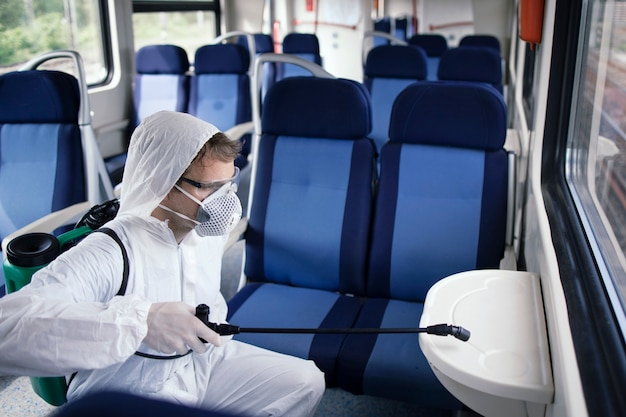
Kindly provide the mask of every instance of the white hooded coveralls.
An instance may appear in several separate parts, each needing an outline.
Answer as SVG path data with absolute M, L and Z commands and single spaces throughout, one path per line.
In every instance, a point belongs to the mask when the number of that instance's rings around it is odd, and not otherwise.
M 312 362 L 268 351 L 236 341 L 230 341 L 219 347 L 211 345 L 205 354 L 191 354 L 175 360 L 154 360 L 133 355 L 135 351 L 171 356 L 172 352 L 156 352 L 141 343 L 147 333 L 147 317 L 152 302 L 182 301 L 192 306 L 203 303 L 211 307 L 210 321 L 225 322 L 227 310 L 226 303 L 220 292 L 221 257 L 227 236 L 200 238 L 193 230 L 178 244 L 166 223 L 150 215 L 180 178 L 202 146 L 218 131 L 214 126 L 183 113 L 160 112 L 144 120 L 136 129 L 131 140 L 122 186 L 122 196 L 118 216 L 106 225 L 118 234 L 128 253 L 130 271 L 126 296 L 116 296 L 122 280 L 123 260 L 119 247 L 115 241 L 103 233 L 93 233 L 33 276 L 31 284 L 0 299 L 0 374 L 43 376 L 66 375 L 79 371 L 70 385 L 68 400 L 99 390 L 116 390 L 169 400 L 195 406 L 245 415 L 305 416 L 313 413 L 324 390 L 323 375 Z

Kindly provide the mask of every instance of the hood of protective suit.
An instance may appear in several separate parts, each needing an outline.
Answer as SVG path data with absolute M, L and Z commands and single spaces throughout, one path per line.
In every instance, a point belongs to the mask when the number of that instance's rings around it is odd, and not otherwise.
M 165 197 L 188 167 L 201 148 L 213 135 L 219 131 L 215 126 L 185 113 L 162 111 L 145 118 L 135 130 L 131 138 L 122 182 L 119 215 L 134 215 L 142 217 L 150 216 L 153 211 Z

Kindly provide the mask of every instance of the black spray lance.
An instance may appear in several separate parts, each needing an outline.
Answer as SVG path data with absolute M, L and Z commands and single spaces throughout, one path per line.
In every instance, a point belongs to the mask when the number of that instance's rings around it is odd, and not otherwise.
M 209 321 L 209 317 L 210 307 L 205 304 L 201 304 L 196 307 L 196 316 L 208 327 L 220 335 L 232 335 L 242 333 L 272 333 L 295 334 L 371 334 L 394 333 L 424 333 L 442 336 L 446 336 L 451 335 L 462 341 L 468 341 L 470 337 L 470 332 L 462 327 L 445 324 L 439 324 L 428 326 L 424 328 L 249 328 L 228 324 L 217 324 Z

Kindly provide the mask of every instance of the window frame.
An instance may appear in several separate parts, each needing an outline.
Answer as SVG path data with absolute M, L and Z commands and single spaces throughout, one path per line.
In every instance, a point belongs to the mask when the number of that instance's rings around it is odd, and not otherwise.
M 593 0 L 574 0 L 570 2 L 556 2 L 554 38 L 542 156 L 542 192 L 551 229 L 551 234 L 557 258 L 561 280 L 568 308 L 569 322 L 586 402 L 588 415 L 626 415 L 626 399 L 622 392 L 626 382 L 626 351 L 622 334 L 615 326 L 617 320 L 603 281 L 600 267 L 593 254 L 592 243 L 588 238 L 566 177 L 567 150 L 572 112 L 573 90 L 576 85 L 576 69 L 580 62 L 578 46 L 581 36 L 587 36 L 579 30 L 586 27 L 586 17 L 590 14 Z

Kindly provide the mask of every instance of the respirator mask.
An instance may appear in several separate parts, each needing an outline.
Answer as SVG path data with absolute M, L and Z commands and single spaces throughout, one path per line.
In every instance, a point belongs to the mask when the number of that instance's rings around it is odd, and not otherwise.
M 189 183 L 200 189 L 212 188 L 217 189 L 201 201 L 177 185 L 174 187 L 200 206 L 195 220 L 172 210 L 167 207 L 160 205 L 163 208 L 197 224 L 195 228 L 197 234 L 202 237 L 211 236 L 219 236 L 229 234 L 235 227 L 241 218 L 242 214 L 242 208 L 241 203 L 236 193 L 238 186 L 239 172 L 239 168 L 235 166 L 235 175 L 230 179 L 217 181 L 206 184 L 196 182 L 183 177 L 181 180 Z

